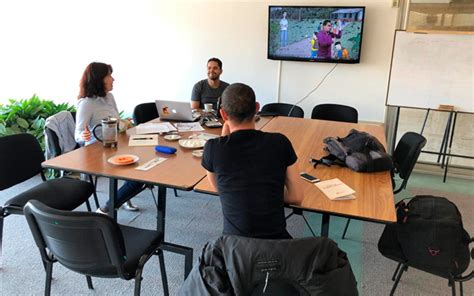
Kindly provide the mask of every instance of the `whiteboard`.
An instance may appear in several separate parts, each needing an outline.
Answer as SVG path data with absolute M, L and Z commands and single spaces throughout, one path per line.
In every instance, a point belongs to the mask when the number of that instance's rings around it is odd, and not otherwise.
M 456 111 L 474 112 L 473 84 L 474 56 L 474 35 L 424 34 L 397 31 L 395 35 L 391 70 L 386 105 L 437 109 L 440 104 L 453 105 Z

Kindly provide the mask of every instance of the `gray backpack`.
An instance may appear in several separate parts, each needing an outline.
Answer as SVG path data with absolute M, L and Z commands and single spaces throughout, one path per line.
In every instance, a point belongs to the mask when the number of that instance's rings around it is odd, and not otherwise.
M 326 137 L 323 141 L 326 145 L 325 150 L 330 154 L 320 159 L 311 159 L 315 166 L 320 163 L 328 166 L 335 164 L 342 166 L 346 166 L 357 172 L 374 172 L 392 170 L 393 166 L 393 162 L 389 154 L 387 154 L 385 149 L 378 139 L 368 133 L 358 131 L 353 128 L 345 138 L 335 137 Z

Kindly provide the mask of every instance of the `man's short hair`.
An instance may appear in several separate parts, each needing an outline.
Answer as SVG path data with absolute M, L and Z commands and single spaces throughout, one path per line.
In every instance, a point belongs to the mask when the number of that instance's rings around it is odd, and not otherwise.
M 331 23 L 332 24 L 330 20 L 324 20 L 323 22 L 323 26 L 326 26 L 326 24 Z
M 221 107 L 227 114 L 231 120 L 240 123 L 252 119 L 252 121 L 256 111 L 256 98 L 253 89 L 249 86 L 242 83 L 235 83 L 228 86 L 223 93 L 221 99 Z
M 223 65 L 221 60 L 215 57 L 213 57 L 209 59 L 207 63 L 208 65 L 211 62 L 216 62 L 218 65 L 220 69 L 222 69 L 222 65 Z

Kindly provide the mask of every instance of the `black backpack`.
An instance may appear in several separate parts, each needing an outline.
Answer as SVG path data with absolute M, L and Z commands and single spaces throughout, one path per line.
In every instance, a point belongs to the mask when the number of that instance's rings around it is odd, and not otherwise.
M 330 154 L 318 160 L 313 159 L 315 166 L 320 163 L 330 166 L 331 164 L 335 164 L 348 167 L 357 172 L 374 172 L 391 170 L 393 167 L 393 162 L 389 154 L 387 154 L 385 149 L 378 139 L 368 133 L 358 131 L 353 128 L 345 138 L 335 137 L 326 137 L 323 141 L 326 145 L 324 149 Z
M 400 262 L 407 262 L 411 266 L 447 278 L 460 275 L 469 267 L 470 257 L 469 248 L 470 236 L 463 227 L 461 214 L 455 204 L 443 197 L 431 196 L 416 196 L 407 203 L 403 200 L 397 203 L 397 224 L 386 225 L 378 244 L 379 251 L 385 256 Z

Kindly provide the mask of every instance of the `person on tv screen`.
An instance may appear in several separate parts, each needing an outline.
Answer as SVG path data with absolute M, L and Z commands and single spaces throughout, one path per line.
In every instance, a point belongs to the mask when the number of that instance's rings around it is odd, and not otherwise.
M 191 99 L 191 109 L 203 109 L 205 104 L 209 103 L 213 104 L 213 109 L 217 111 L 217 103 L 218 99 L 222 94 L 225 89 L 229 84 L 219 79 L 223 71 L 222 68 L 222 62 L 220 59 L 213 57 L 208 60 L 207 65 L 207 74 L 208 78 L 203 80 L 198 81 L 194 86 L 192 90 Z
M 287 12 L 283 12 L 282 18 L 280 21 L 280 47 L 283 47 L 288 45 L 288 21 L 286 17 L 287 17 Z
M 311 58 L 314 59 L 317 57 L 318 49 L 319 49 L 318 44 L 317 32 L 314 32 L 313 34 L 313 38 L 311 40 Z
M 322 25 L 322 29 L 317 35 L 319 49 L 317 54 L 318 58 L 331 59 L 332 56 L 331 51 L 333 42 L 333 38 L 341 38 L 343 32 L 338 28 L 332 29 L 332 24 L 330 20 L 325 20 Z
M 335 44 L 335 53 L 334 58 L 339 59 L 344 59 L 346 60 L 350 58 L 349 55 L 348 51 L 346 48 L 342 47 L 341 43 L 338 40 Z

